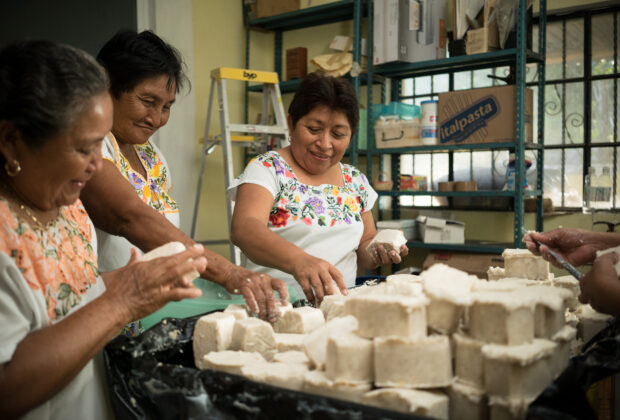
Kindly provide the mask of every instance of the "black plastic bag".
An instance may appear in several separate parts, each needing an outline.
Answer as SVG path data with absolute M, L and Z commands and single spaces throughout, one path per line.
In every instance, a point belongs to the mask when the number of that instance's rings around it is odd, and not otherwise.
M 581 353 L 571 358 L 569 365 L 559 377 L 530 405 L 527 416 L 528 420 L 539 419 L 559 420 L 582 419 L 597 419 L 596 414 L 586 399 L 586 392 L 594 383 L 618 373 L 620 369 L 620 320 L 617 318 L 612 321 L 610 325 L 602 330 L 584 346 Z
M 117 419 L 195 419 L 199 418 L 220 419 L 279 419 L 284 418 L 307 419 L 412 419 L 417 417 L 329 398 L 288 390 L 254 382 L 240 376 L 209 370 L 199 370 L 195 368 L 192 347 L 193 330 L 198 317 L 183 319 L 167 318 L 137 337 L 117 336 L 105 349 L 105 362 L 110 395 Z

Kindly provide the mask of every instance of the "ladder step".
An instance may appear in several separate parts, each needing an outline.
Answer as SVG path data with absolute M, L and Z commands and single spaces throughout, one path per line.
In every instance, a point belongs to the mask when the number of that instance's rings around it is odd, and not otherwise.
M 258 138 L 256 136 L 246 135 L 231 135 L 231 141 L 236 142 L 252 142 L 257 140 Z M 222 141 L 221 136 L 222 135 L 215 135 L 217 136 L 207 138 L 208 142 L 214 143 L 218 143 Z M 200 137 L 199 139 L 198 137 L 198 144 L 202 144 L 204 140 L 204 137 Z
M 263 125 L 241 124 L 229 124 L 228 128 L 231 132 L 246 133 L 274 134 L 279 135 L 283 135 L 288 134 L 288 127 L 284 126 L 270 125 Z
M 276 72 L 270 72 L 242 69 L 222 67 L 214 69 L 211 73 L 211 77 L 217 80 L 224 79 L 238 80 L 243 81 L 276 84 L 278 83 L 278 76 Z

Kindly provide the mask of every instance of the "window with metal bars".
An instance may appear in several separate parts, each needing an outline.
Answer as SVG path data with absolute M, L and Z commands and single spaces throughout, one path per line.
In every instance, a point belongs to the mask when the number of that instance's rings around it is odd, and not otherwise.
M 592 178 L 600 177 L 604 173 L 611 174 L 613 186 L 612 200 L 614 209 L 620 207 L 619 176 L 620 143 L 618 137 L 618 95 L 620 91 L 620 75 L 618 35 L 620 28 L 620 6 L 592 11 L 581 11 L 547 18 L 546 75 L 545 79 L 544 196 L 552 199 L 556 208 L 574 210 L 582 208 L 584 179 L 590 169 Z M 506 168 L 510 154 L 507 150 L 401 155 L 401 174 L 427 175 L 431 189 L 437 189 L 437 183 L 443 181 L 477 180 L 479 189 L 502 189 L 506 181 Z M 485 87 L 506 84 L 500 79 L 508 75 L 508 67 L 489 69 L 421 77 L 402 80 L 400 100 L 419 105 L 424 100 L 437 98 L 437 94 L 445 91 Z M 446 197 L 402 196 L 399 201 L 402 206 L 443 207 L 450 205 Z M 534 92 L 534 124 L 537 124 L 537 82 L 536 66 L 532 64 L 527 67 L 527 84 Z M 534 164 L 527 172 L 528 184 L 536 185 L 535 151 L 526 151 L 526 157 Z M 537 25 L 534 25 L 534 50 L 538 49 Z

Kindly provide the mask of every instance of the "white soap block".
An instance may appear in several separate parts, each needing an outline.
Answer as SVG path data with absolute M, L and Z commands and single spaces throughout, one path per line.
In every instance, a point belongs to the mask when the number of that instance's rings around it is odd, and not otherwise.
M 534 280 L 547 280 L 549 277 L 549 263 L 539 256 L 534 255 L 528 249 L 506 249 L 501 256 L 504 258 L 505 271 L 506 277 L 524 278 Z
M 344 400 L 359 403 L 365 393 L 369 391 L 372 387 L 371 383 L 332 381 L 321 371 L 310 371 L 305 374 L 304 381 L 304 391 L 310 393 Z
M 510 346 L 490 344 L 482 347 L 482 352 L 484 359 L 484 376 L 485 388 L 488 394 L 505 398 L 522 398 L 535 397 L 547 387 L 553 379 L 553 375 L 551 371 L 550 360 L 552 354 L 558 346 L 554 342 L 542 339 L 535 339 L 532 343 Z
M 381 289 L 382 294 L 385 287 L 385 283 L 377 283 L 379 284 L 369 285 L 366 284 L 349 289 L 348 297 L 350 298 L 356 296 L 371 294 L 377 294 Z
M 307 336 L 303 334 L 276 333 L 275 333 L 275 340 L 277 352 L 296 351 L 304 351 L 304 340 Z
M 510 292 L 522 288 L 526 286 L 521 280 L 503 278 L 495 281 L 480 280 L 474 283 L 472 287 L 472 292 Z
M 372 382 L 374 377 L 373 360 L 373 344 L 372 340 L 363 338 L 353 333 L 333 335 L 327 340 L 327 347 L 325 367 L 326 374 L 332 381 L 363 382 Z
M 337 301 L 332 304 L 326 319 L 326 321 L 329 321 L 335 318 L 347 316 L 344 309 L 345 301 L 346 300 L 340 300 L 342 301 Z
M 532 296 L 522 290 L 515 290 L 509 293 L 501 292 L 473 292 L 473 302 L 468 312 L 469 318 L 469 333 L 472 338 L 489 343 L 516 345 L 531 342 L 534 337 L 534 311 L 536 302 Z
M 571 292 L 567 290 L 550 286 L 535 286 L 526 288 L 525 293 L 530 293 L 536 301 L 535 312 L 535 337 L 542 338 L 550 338 L 565 325 L 565 317 L 566 301 L 571 297 Z
M 180 242 L 174 241 L 161 246 L 154 249 L 144 254 L 141 259 L 143 261 L 149 261 L 158 258 L 171 256 L 182 252 L 186 250 L 185 245 Z M 195 270 L 191 270 L 183 275 L 183 279 L 189 284 L 195 279 L 201 275 Z
M 392 388 L 384 388 L 371 391 L 365 394 L 362 399 L 362 403 L 368 405 L 409 414 L 434 418 L 448 420 L 449 402 L 448 397 L 444 394 L 440 392 L 432 392 L 408 389 Z
M 402 231 L 398 230 L 390 229 L 386 229 L 380 230 L 377 234 L 371 241 L 367 247 L 367 251 L 370 253 L 374 253 L 374 248 L 382 244 L 386 252 L 391 252 L 389 251 L 394 250 L 398 253 L 400 253 L 400 247 L 408 242 L 407 241 Z
M 308 369 L 305 365 L 300 364 L 274 363 L 248 364 L 241 368 L 241 374 L 251 380 L 271 385 L 298 391 L 303 390 L 304 382 L 304 377 Z
M 430 303 L 427 307 L 427 318 L 429 327 L 438 332 L 447 334 L 451 334 L 456 330 L 458 326 L 464 311 L 464 307 L 470 305 L 471 301 L 471 292 L 474 282 L 478 281 L 476 277 L 443 264 L 436 264 L 421 274 L 423 280 L 424 290 L 430 299 Z
M 345 334 L 354 331 L 358 328 L 358 322 L 354 316 L 339 317 L 329 321 L 322 326 L 306 336 L 304 340 L 304 351 L 317 369 L 321 369 L 325 366 L 327 347 L 327 341 L 332 335 L 337 336 Z
M 616 252 L 620 257 L 620 246 L 616 246 L 618 247 L 609 248 L 605 250 L 596 252 L 596 256 L 597 258 L 601 256 L 611 252 Z M 615 270 L 619 277 L 620 275 L 620 259 L 615 265 Z
M 408 337 L 414 339 L 425 337 L 427 328 L 425 307 L 428 303 L 428 299 L 422 295 L 405 297 L 390 295 L 360 295 L 362 296 L 349 297 L 344 304 L 345 313 L 355 316 L 359 323 L 357 334 L 366 338 L 390 336 Z
M 279 300 L 275 302 L 275 308 L 277 315 L 278 318 L 282 317 L 286 312 L 292 310 L 293 308 L 292 304 L 289 302 L 283 305 L 282 304 Z
M 576 314 L 570 310 L 566 308 L 565 315 L 565 319 L 566 325 L 568 325 L 574 328 L 578 328 L 579 320 Z
M 239 320 L 248 318 L 248 313 L 247 309 L 245 305 L 237 304 L 230 304 L 225 308 L 224 313 L 230 314 L 234 316 L 236 318 L 235 319 Z
M 201 365 L 201 369 L 212 369 L 238 375 L 241 375 L 241 370 L 244 365 L 253 365 L 261 363 L 267 363 L 260 353 L 256 352 L 233 351 L 229 350 L 228 351 L 212 352 L 204 356 Z
M 489 281 L 495 281 L 500 279 L 506 277 L 506 273 L 504 268 L 502 267 L 490 267 L 487 271 L 487 277 Z
M 194 330 L 193 345 L 194 358 L 197 368 L 202 369 L 202 364 L 203 356 L 213 351 L 221 351 L 229 349 L 232 339 L 233 330 L 235 323 L 235 319 L 233 315 L 220 312 L 215 312 L 202 317 L 196 322 Z
M 341 295 L 326 295 L 320 305 L 320 309 L 323 313 L 324 318 L 327 320 L 329 312 L 332 307 L 333 304 L 337 302 L 343 301 L 347 298 L 346 297 Z
M 281 333 L 287 333 L 306 334 L 311 332 L 323 325 L 325 321 L 322 310 L 308 306 L 306 307 L 294 308 L 290 310 L 284 311 L 283 315 L 275 322 L 273 327 L 276 332 Z
M 551 371 L 554 378 L 558 376 L 568 365 L 571 354 L 571 349 L 575 342 L 577 333 L 576 329 L 570 326 L 566 325 L 556 333 L 555 333 L 551 339 L 557 345 L 556 350 L 551 356 L 550 363 Z
M 387 277 L 385 283 L 383 293 L 402 296 L 416 296 L 423 293 L 422 277 L 408 274 L 395 274 Z
M 483 389 L 477 388 L 459 381 L 456 379 L 448 389 L 449 399 L 450 400 L 449 411 L 452 419 L 473 420 L 488 420 L 488 399 Z
M 399 282 L 420 283 L 422 282 L 422 278 L 418 275 L 408 274 L 392 274 L 387 276 L 385 282 L 389 284 L 390 283 L 394 282 L 398 283 Z
M 462 333 L 457 333 L 453 335 L 455 362 L 455 375 L 460 381 L 465 382 L 479 388 L 484 388 L 484 361 L 481 350 L 485 343 L 471 338 Z
M 587 305 L 580 305 L 574 312 L 579 321 L 577 329 L 578 331 L 578 336 L 585 344 L 589 341 L 601 330 L 609 325 L 609 321 L 613 318 L 609 315 L 598 312 L 591 307 L 588 303 Z
M 489 397 L 489 420 L 525 420 L 526 418 L 528 408 L 535 398 L 517 399 L 507 399 L 494 396 Z
M 256 318 L 250 318 L 236 321 L 233 331 L 233 335 L 231 345 L 231 350 L 239 350 L 249 352 L 259 352 L 267 361 L 271 360 L 276 352 L 275 334 L 272 327 L 269 323 Z
M 430 336 L 413 340 L 401 337 L 382 337 L 374 339 L 374 352 L 375 386 L 382 387 L 427 388 L 435 388 L 447 386 L 452 382 L 452 362 L 450 344 L 447 336 Z
M 312 364 L 306 354 L 302 351 L 285 351 L 287 352 L 276 353 L 273 359 L 273 362 L 277 362 L 291 364 L 301 364 L 309 368 L 310 368 Z
M 554 278 L 553 282 L 553 286 L 562 288 L 567 290 L 571 292 L 571 295 L 566 302 L 569 309 L 574 311 L 580 304 L 578 297 L 580 294 L 580 288 L 579 281 L 572 276 L 568 276 L 563 276 Z

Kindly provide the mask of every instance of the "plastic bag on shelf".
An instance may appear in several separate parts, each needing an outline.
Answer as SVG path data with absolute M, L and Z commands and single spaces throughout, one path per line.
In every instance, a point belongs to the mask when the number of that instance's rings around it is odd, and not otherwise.
M 497 0 L 493 14 L 495 14 L 488 19 L 490 20 L 494 18 L 497 19 L 497 23 L 499 35 L 500 48 L 504 48 L 507 39 L 511 30 L 515 28 L 519 4 L 519 0 Z M 527 0 L 526 10 L 533 5 L 534 0 Z

